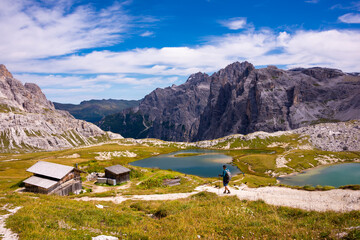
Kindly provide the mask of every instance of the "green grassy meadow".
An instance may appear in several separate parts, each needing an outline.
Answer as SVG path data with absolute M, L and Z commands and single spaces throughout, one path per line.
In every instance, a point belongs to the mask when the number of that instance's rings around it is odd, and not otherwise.
M 360 229 L 352 228 L 360 225 L 360 212 L 337 213 L 330 211 L 322 213 L 269 205 L 261 201 L 242 201 L 235 197 L 228 196 L 220 197 L 210 193 L 202 192 L 186 199 L 167 201 L 140 201 L 128 200 L 120 204 L 108 202 L 93 202 L 75 201 L 80 197 L 106 197 L 120 195 L 157 194 L 191 192 L 198 186 L 204 184 L 218 185 L 219 178 L 203 178 L 168 170 L 141 168 L 128 165 L 128 163 L 156 155 L 168 153 L 184 149 L 182 145 L 160 141 L 135 143 L 125 139 L 94 146 L 51 152 L 41 152 L 18 154 L 0 154 L 0 209 L 4 206 L 10 207 L 23 206 L 18 212 L 7 219 L 5 226 L 19 234 L 20 239 L 88 239 L 101 234 L 115 236 L 121 239 L 339 239 L 340 233 L 348 233 L 345 239 L 360 239 Z M 360 158 L 360 152 L 328 152 L 315 149 L 300 150 L 297 146 L 309 144 L 307 138 L 291 135 L 247 141 L 232 139 L 217 143 L 210 149 L 219 149 L 233 158 L 233 163 L 245 173 L 245 178 L 241 175 L 234 176 L 230 185 L 239 185 L 243 183 L 251 187 L 278 185 L 275 178 L 270 173 L 283 174 L 295 172 L 320 165 L 319 157 L 328 156 L 339 159 L 344 162 L 350 162 Z M 26 169 L 40 160 L 74 166 L 78 164 L 79 168 L 86 172 L 82 174 L 83 184 L 86 193 L 62 197 L 50 195 L 17 192 L 23 180 L 30 176 Z M 103 172 L 105 167 L 116 164 L 121 164 L 131 169 L 130 182 L 119 186 L 101 186 L 85 181 L 87 173 L 98 171 Z M 126 151 L 137 155 L 134 157 L 113 155 L 105 160 L 96 160 L 101 152 L 117 153 Z M 170 187 L 163 184 L 163 179 L 181 178 L 180 185 Z M 284 156 L 287 161 L 286 167 L 277 168 L 276 162 L 277 156 Z M 319 187 L 310 190 L 328 190 L 332 188 Z M 99 203 L 105 206 L 102 210 L 94 206 Z M 98 188 L 102 188 L 102 192 L 95 192 Z M 0 214 L 5 214 L 6 210 L 1 210 Z M 230 144 L 230 149 L 224 147 Z

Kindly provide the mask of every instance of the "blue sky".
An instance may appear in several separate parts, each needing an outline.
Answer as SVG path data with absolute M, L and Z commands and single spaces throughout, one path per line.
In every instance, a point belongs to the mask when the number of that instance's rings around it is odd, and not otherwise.
M 320 0 L 268 0 L 254 1 L 232 0 L 185 0 L 179 1 L 165 0 L 93 1 L 71 0 L 0 0 L 0 60 L 20 81 L 37 83 L 50 100 L 66 103 L 78 103 L 83 100 L 94 99 L 140 99 L 156 88 L 182 84 L 190 74 L 201 71 L 210 74 L 235 61 L 249 61 L 257 67 L 276 65 L 281 68 L 306 67 L 318 66 L 337 68 L 347 72 L 360 72 L 360 1 Z

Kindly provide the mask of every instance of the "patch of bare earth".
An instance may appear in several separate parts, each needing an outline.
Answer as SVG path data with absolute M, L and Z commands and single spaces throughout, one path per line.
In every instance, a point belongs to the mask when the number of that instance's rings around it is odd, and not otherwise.
M 231 194 L 226 194 L 226 196 L 231 195 L 237 196 L 240 200 L 252 200 L 250 201 L 262 200 L 268 204 L 279 206 L 284 206 L 303 209 L 305 210 L 324 211 L 330 210 L 340 212 L 345 212 L 355 210 L 360 210 L 360 191 L 333 189 L 335 190 L 323 191 L 312 191 L 298 190 L 281 187 L 272 187 L 250 188 L 243 184 L 241 187 L 231 188 Z M 174 200 L 188 197 L 199 192 L 204 191 L 212 192 L 220 196 L 225 196 L 220 189 L 209 185 L 204 185 L 196 188 L 194 192 L 188 193 L 156 194 L 150 195 L 140 195 L 124 196 L 120 195 L 113 197 L 85 197 L 76 199 L 76 200 L 89 201 L 110 201 L 116 203 L 121 203 L 127 200 Z

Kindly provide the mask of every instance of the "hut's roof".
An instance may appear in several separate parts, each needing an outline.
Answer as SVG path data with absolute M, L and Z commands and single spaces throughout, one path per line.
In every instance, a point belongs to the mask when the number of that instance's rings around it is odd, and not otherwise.
M 119 174 L 123 173 L 130 172 L 130 169 L 127 168 L 120 165 L 112 165 L 114 166 L 106 167 L 105 169 L 115 174 Z
M 37 186 L 43 188 L 47 189 L 51 187 L 57 183 L 57 181 L 52 180 L 44 178 L 43 178 L 36 176 L 31 176 L 31 177 L 25 180 L 24 179 L 24 184 L 25 183 Z
M 32 173 L 49 177 L 57 179 L 61 179 L 74 169 L 74 167 L 59 164 L 41 161 L 40 161 L 35 164 L 26 170 L 29 172 L 33 172 Z

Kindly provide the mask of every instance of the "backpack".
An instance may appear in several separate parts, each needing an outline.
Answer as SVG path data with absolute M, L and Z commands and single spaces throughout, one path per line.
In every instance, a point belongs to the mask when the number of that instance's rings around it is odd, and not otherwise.
M 225 179 L 228 181 L 230 181 L 232 177 L 231 174 L 231 172 L 227 169 L 226 168 L 225 175 Z

